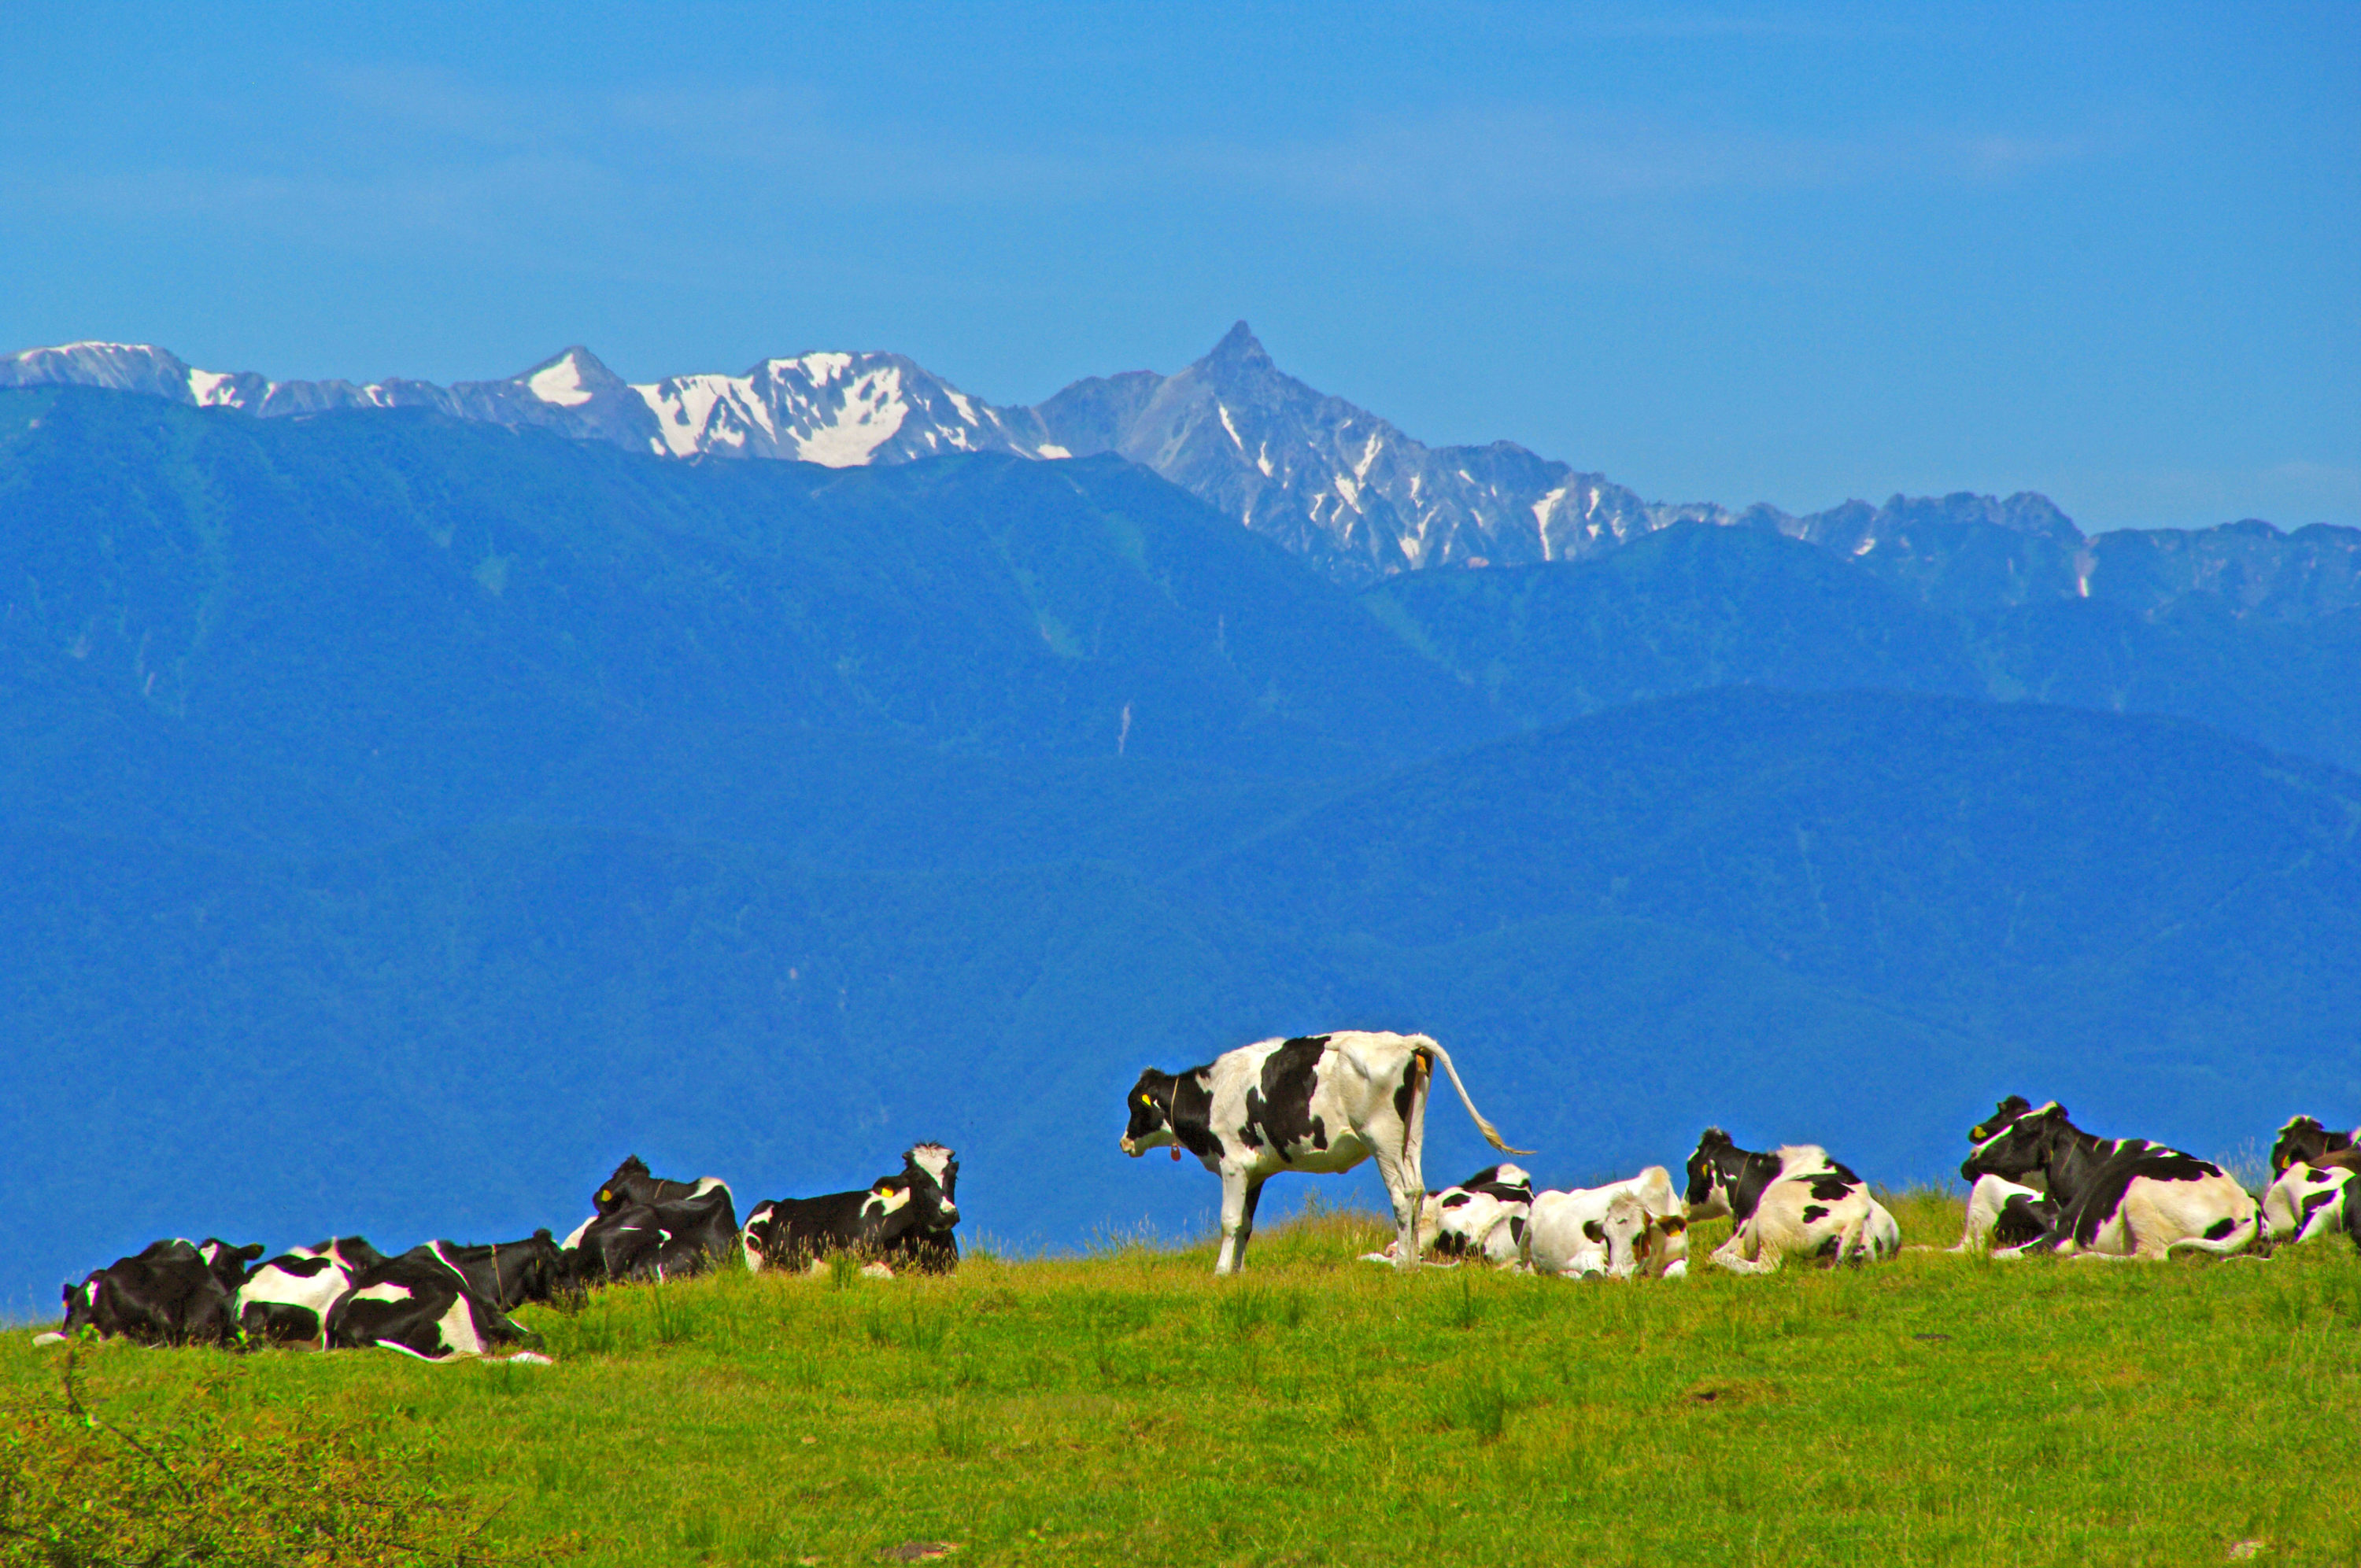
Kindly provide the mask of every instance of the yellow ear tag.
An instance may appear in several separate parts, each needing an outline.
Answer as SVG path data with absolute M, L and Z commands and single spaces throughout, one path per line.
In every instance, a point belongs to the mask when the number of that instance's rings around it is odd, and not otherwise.
M 604 1202 L 610 1201 L 611 1197 L 610 1190 L 602 1189 L 598 1196 L 598 1201 Z
M 1153 1103 L 1152 1097 L 1149 1093 L 1143 1092 L 1140 1097 L 1141 1104 L 1152 1107 Z

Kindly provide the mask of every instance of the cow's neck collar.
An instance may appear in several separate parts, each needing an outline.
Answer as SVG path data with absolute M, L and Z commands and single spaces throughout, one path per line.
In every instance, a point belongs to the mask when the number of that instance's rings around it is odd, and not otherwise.
M 2042 1157 L 2039 1168 L 2043 1171 L 2049 1195 L 2063 1207 L 2071 1207 L 2105 1160 L 2122 1146 L 2119 1141 L 2102 1140 L 2076 1127 L 2062 1118 L 2042 1133 Z
M 1733 1223 L 1741 1224 L 1752 1215 L 1765 1189 L 1778 1177 L 1782 1163 L 1776 1154 L 1744 1151 L 1732 1146 L 1727 1155 L 1736 1170 L 1718 1163 L 1718 1173 L 1721 1178 Z

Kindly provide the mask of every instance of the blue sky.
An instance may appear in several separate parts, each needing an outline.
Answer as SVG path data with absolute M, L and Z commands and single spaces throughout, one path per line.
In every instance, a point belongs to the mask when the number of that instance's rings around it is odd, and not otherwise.
M 0 350 L 90 337 L 159 342 L 205 367 L 304 377 L 503 376 L 577 340 L 636 379 L 813 348 L 895 348 L 994 401 L 1036 400 L 1079 375 L 1185 364 L 1245 316 L 1284 367 L 1433 442 L 1511 439 L 1663 498 L 1812 508 L 1897 492 L 2044 490 L 2088 527 L 2201 524 L 2241 516 L 2361 523 L 2361 7 L 1589 6 L 608 6 L 146 7 L 16 3 L 0 9 Z

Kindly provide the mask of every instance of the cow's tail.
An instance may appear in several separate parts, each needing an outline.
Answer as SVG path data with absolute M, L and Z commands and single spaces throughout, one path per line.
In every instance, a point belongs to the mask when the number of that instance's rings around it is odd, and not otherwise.
M 1495 1149 L 1510 1154 L 1530 1155 L 1536 1151 L 1515 1148 L 1506 1143 L 1494 1126 L 1477 1108 L 1460 1079 L 1447 1052 L 1431 1038 L 1422 1038 L 1414 1050 L 1416 1055 L 1440 1061 L 1467 1112 L 1485 1138 Z
M 2218 1240 L 2201 1235 L 2185 1236 L 2167 1245 L 2164 1251 L 2167 1255 L 2187 1249 L 2219 1255 L 2244 1253 L 2254 1246 L 2260 1234 L 2258 1213 L 2252 1212 L 2229 1233 Z

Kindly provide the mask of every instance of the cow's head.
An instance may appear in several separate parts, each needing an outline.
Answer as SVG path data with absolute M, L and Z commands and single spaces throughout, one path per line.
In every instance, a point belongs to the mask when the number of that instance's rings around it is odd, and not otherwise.
M 1708 1218 L 1730 1213 L 1730 1194 L 1741 1175 L 1747 1152 L 1739 1149 L 1728 1135 L 1718 1127 L 1709 1127 L 1701 1135 L 1698 1146 L 1686 1163 L 1687 1188 L 1685 1200 L 1693 1218 Z
M 2295 1163 L 2320 1164 L 2321 1156 L 2354 1147 L 2353 1135 L 2329 1132 L 2318 1119 L 2305 1114 L 2294 1117 L 2280 1129 L 2270 1154 L 2271 1171 L 2275 1179 Z
M 939 1144 L 922 1143 L 906 1151 L 905 1176 L 914 1181 L 934 1186 L 937 1195 L 930 1208 L 929 1229 L 949 1229 L 957 1226 L 960 1218 L 954 1196 L 960 1164 L 954 1151 Z
M 579 1291 L 575 1257 L 558 1245 L 552 1232 L 547 1227 L 537 1229 L 528 1240 L 518 1244 L 503 1244 L 495 1249 L 495 1259 L 512 1254 L 516 1255 L 515 1273 L 505 1292 L 518 1304 L 555 1299 L 576 1294 Z
M 103 1271 L 92 1275 L 80 1284 L 68 1284 L 61 1288 L 65 1312 L 61 1333 L 70 1338 L 82 1328 L 94 1324 L 99 1299 L 105 1277 Z
M 1993 1136 L 2013 1121 L 2033 1108 L 2026 1097 L 2012 1094 L 2000 1101 L 1991 1117 L 1971 1128 L 1966 1135 L 1971 1144 L 1980 1144 Z
M 266 1249 L 261 1244 L 233 1246 L 215 1238 L 208 1238 L 196 1248 L 198 1255 L 225 1288 L 234 1293 L 243 1285 Z
M 1607 1273 L 1609 1277 L 1629 1277 L 1640 1270 L 1650 1251 L 1652 1219 L 1643 1204 L 1630 1191 L 1619 1191 L 1609 1201 L 1603 1216 L 1584 1223 L 1584 1233 L 1594 1244 L 1605 1246 L 1608 1257 Z
M 594 1208 L 599 1215 L 610 1214 L 640 1196 L 642 1188 L 653 1180 L 652 1172 L 641 1157 L 634 1155 L 626 1158 L 602 1185 L 594 1196 Z
M 1990 1175 L 2018 1182 L 2035 1171 L 2046 1175 L 2061 1133 L 2070 1136 L 2072 1130 L 2066 1110 L 2055 1101 L 2037 1108 L 2027 1108 L 2009 1119 L 1977 1143 L 1960 1169 L 1962 1179 L 1971 1185 L 1979 1177 Z
M 1123 1152 L 1137 1158 L 1151 1148 L 1177 1145 L 1177 1135 L 1171 1124 L 1171 1110 L 1177 1078 L 1149 1068 L 1143 1071 L 1128 1097 L 1128 1125 L 1119 1143 Z

